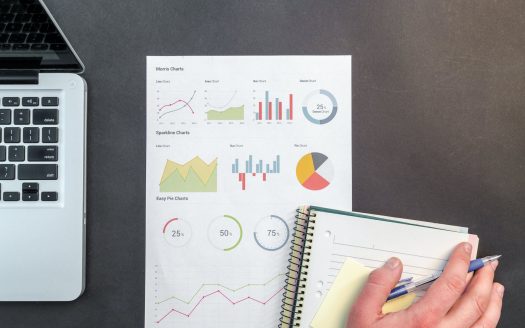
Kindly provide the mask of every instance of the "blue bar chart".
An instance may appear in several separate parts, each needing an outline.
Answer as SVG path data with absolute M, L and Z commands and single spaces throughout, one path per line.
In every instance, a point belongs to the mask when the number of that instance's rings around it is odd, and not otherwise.
M 280 155 L 276 155 L 275 159 L 268 162 L 260 159 L 254 160 L 254 155 L 249 155 L 247 159 L 242 162 L 245 162 L 241 164 L 241 160 L 237 157 L 232 164 L 232 173 L 237 175 L 243 191 L 246 190 L 246 177 L 249 176 L 255 177 L 260 176 L 262 182 L 266 182 L 268 175 L 273 174 L 280 174 Z

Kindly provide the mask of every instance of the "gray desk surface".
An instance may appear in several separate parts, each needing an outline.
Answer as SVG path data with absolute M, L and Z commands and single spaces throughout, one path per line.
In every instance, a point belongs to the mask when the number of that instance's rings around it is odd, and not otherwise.
M 525 23 L 525 2 L 481 0 L 457 1 L 408 0 L 390 1 L 249 0 L 209 1 L 197 0 L 113 1 L 47 0 L 48 5 L 85 63 L 89 92 L 87 288 L 84 295 L 76 302 L 55 304 L 0 304 L 0 327 L 143 327 L 144 290 L 145 55 L 353 54 L 353 104 L 354 206 L 356 210 L 469 226 L 481 239 L 480 254 L 504 253 L 496 278 L 507 286 L 501 327 L 519 327 L 525 320 L 523 307 L 525 260 L 513 260 L 525 252 Z

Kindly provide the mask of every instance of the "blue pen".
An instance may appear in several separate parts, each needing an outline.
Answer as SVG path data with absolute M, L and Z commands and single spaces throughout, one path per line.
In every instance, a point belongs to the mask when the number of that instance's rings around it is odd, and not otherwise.
M 391 300 L 411 292 L 417 288 L 421 286 L 429 283 L 439 278 L 439 277 L 442 274 L 438 273 L 422 279 L 415 282 L 411 282 L 394 288 L 388 296 L 387 301 Z M 475 271 L 481 268 L 488 263 L 492 262 L 500 258 L 502 255 L 495 255 L 493 256 L 488 256 L 483 258 L 472 260 L 470 263 L 468 271 L 469 272 Z

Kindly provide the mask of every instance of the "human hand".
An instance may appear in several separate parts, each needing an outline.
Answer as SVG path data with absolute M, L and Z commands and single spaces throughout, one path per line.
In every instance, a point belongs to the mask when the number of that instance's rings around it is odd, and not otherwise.
M 390 327 L 417 328 L 421 327 L 430 328 L 470 328 L 481 327 L 485 328 L 496 327 L 500 317 L 504 288 L 501 284 L 493 282 L 497 261 L 492 262 L 477 271 L 469 281 L 471 274 L 467 273 L 470 261 L 472 246 L 468 243 L 460 243 L 454 250 L 440 278 L 436 280 L 420 300 L 407 309 L 399 312 L 383 315 L 381 309 L 390 292 L 400 279 L 402 271 L 402 262 L 396 258 L 391 258 L 381 267 L 373 271 L 350 312 L 348 320 L 347 328 L 385 328 Z

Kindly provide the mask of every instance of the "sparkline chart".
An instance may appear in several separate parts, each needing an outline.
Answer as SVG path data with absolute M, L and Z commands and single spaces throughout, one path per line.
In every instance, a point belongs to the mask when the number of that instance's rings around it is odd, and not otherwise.
M 247 182 L 246 184 L 247 177 L 259 178 L 264 184 L 267 180 L 270 175 L 280 174 L 280 155 L 277 155 L 272 162 L 266 162 L 261 159 L 255 161 L 255 168 L 254 165 L 254 155 L 249 155 L 247 160 L 244 161 L 244 166 L 242 169 L 240 166 L 240 162 L 239 158 L 234 159 L 236 160 L 232 164 L 232 173 L 238 175 L 238 180 L 241 185 L 241 189 L 245 191 L 247 187 Z

